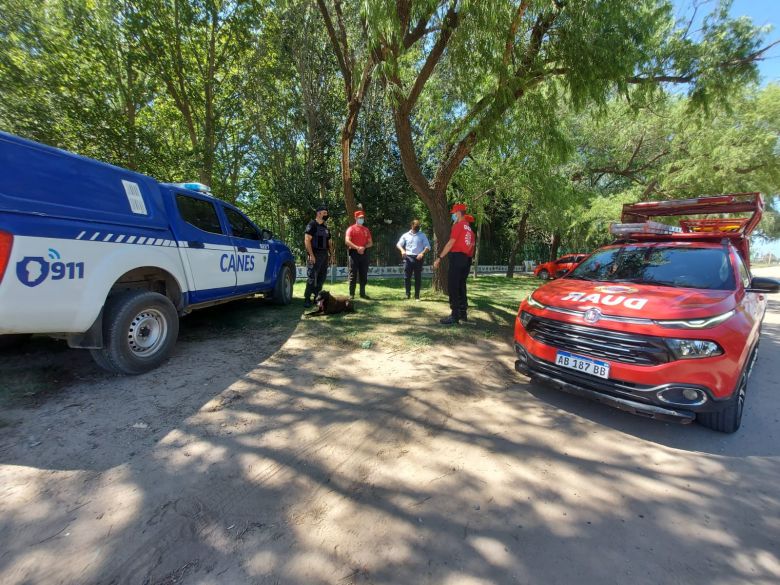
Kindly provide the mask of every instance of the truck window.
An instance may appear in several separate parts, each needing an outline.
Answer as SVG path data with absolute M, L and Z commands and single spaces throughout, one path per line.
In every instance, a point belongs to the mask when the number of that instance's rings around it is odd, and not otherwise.
M 750 288 L 751 279 L 747 269 L 743 260 L 738 252 L 735 252 L 734 256 L 735 256 L 740 278 L 745 288 Z
M 184 195 L 177 195 L 176 200 L 178 209 L 181 216 L 186 222 L 201 230 L 212 233 L 223 234 L 223 230 L 219 221 L 215 207 L 211 202 Z
M 571 272 L 567 278 L 608 282 L 625 282 L 677 287 L 720 290 L 732 290 L 736 287 L 728 252 L 723 248 L 705 248 L 656 245 L 646 246 L 627 246 L 613 247 L 596 252 Z
M 224 210 L 231 228 L 232 234 L 236 237 L 253 240 L 259 240 L 260 238 L 259 234 L 255 227 L 250 223 L 239 213 L 232 209 L 225 207 Z

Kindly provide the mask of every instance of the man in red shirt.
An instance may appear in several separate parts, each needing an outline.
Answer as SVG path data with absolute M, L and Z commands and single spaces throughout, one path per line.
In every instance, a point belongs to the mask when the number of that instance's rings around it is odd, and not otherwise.
M 457 324 L 461 321 L 467 321 L 467 280 L 475 247 L 475 235 L 469 223 L 465 218 L 466 205 L 461 203 L 455 203 L 451 210 L 453 225 L 449 240 L 439 254 L 433 265 L 434 269 L 438 269 L 441 259 L 448 254 L 450 255 L 448 278 L 449 299 L 451 311 L 451 315 L 440 320 L 441 324 Z
M 373 246 L 372 236 L 369 229 L 363 225 L 365 221 L 365 214 L 363 210 L 359 210 L 354 213 L 355 223 L 346 230 L 345 238 L 345 242 L 348 249 L 349 285 L 350 298 L 354 298 L 356 285 L 356 281 L 359 281 L 360 287 L 360 298 L 369 299 L 365 290 L 367 279 L 369 260 L 367 249 Z

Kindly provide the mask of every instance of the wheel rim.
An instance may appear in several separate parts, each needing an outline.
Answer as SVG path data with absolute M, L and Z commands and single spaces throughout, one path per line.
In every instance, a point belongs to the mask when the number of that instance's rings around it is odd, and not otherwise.
M 544 270 L 540 272 L 540 277 L 545 280 L 549 278 L 549 274 L 546 270 Z
M 163 345 L 167 336 L 168 328 L 167 320 L 161 312 L 155 309 L 147 309 L 137 314 L 131 322 L 129 327 L 127 336 L 129 348 L 135 355 L 145 357 L 155 354 Z
M 292 298 L 292 280 L 291 275 L 287 272 L 284 279 L 284 296 L 285 300 Z

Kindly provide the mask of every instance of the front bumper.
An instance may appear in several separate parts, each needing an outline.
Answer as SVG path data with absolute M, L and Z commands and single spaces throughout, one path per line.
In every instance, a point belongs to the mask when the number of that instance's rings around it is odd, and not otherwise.
M 708 412 L 719 410 L 727 405 L 728 401 L 714 401 L 707 389 L 700 386 L 673 384 L 650 386 L 628 383 L 612 379 L 602 379 L 560 367 L 551 362 L 533 356 L 520 344 L 515 341 L 515 350 L 518 358 L 515 363 L 515 369 L 522 374 L 542 380 L 568 393 L 588 398 L 636 415 L 672 422 L 689 423 L 695 419 L 697 412 Z M 681 405 L 667 404 L 658 398 L 659 392 L 668 391 L 677 387 L 694 388 L 705 394 L 708 399 L 701 404 Z

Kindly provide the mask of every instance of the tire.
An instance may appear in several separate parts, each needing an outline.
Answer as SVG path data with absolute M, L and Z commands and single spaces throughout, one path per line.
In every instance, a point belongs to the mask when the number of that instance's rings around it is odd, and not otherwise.
M 548 280 L 550 277 L 550 273 L 545 269 L 544 269 L 539 272 L 538 276 L 543 280 Z
M 724 433 L 734 433 L 740 428 L 743 411 L 747 386 L 747 374 L 742 375 L 737 391 L 727 407 L 717 412 L 713 412 L 699 413 L 696 419 L 699 424 L 709 429 Z
M 115 373 L 134 375 L 144 373 L 157 367 L 169 357 L 178 336 L 179 322 L 177 311 L 171 301 L 163 295 L 145 290 L 130 290 L 109 298 L 104 311 L 103 326 L 104 345 L 102 349 L 90 350 L 94 360 L 102 368 Z
M 278 276 L 273 295 L 273 302 L 278 305 L 288 305 L 291 303 L 293 294 L 293 284 L 292 271 L 288 265 L 283 265 Z

